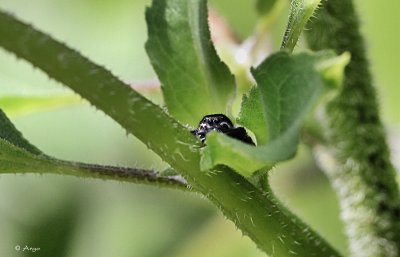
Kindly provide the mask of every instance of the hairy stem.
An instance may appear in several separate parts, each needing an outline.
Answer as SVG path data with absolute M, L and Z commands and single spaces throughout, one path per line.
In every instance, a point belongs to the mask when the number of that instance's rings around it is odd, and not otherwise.
M 59 168 L 54 170 L 59 170 L 64 173 L 62 174 L 80 177 L 87 177 L 103 179 L 108 179 L 141 184 L 146 184 L 160 187 L 164 187 L 185 190 L 189 190 L 190 188 L 186 181 L 181 176 L 160 176 L 158 172 L 151 170 L 135 168 L 112 166 L 107 166 L 74 162 L 67 162 L 63 161 L 57 165 Z
M 201 170 L 199 165 L 200 159 L 199 143 L 189 130 L 167 115 L 163 110 L 146 99 L 119 80 L 104 68 L 94 64 L 75 51 L 58 42 L 7 14 L 0 12 L 0 46 L 20 57 L 25 59 L 45 72 L 51 77 L 63 83 L 87 99 L 99 109 L 106 113 L 160 156 L 176 170 L 180 172 L 196 190 L 200 192 L 216 204 L 226 216 L 230 219 L 264 251 L 272 256 L 333 256 L 341 256 L 335 250 L 307 226 L 297 222 L 293 215 L 281 209 L 273 195 L 262 191 L 257 188 L 247 180 L 229 168 L 222 166 L 206 172 Z M 11 150 L 7 152 L 13 156 L 24 155 L 20 151 L 13 154 Z M 5 162 L 10 159 L 0 151 L 0 157 L 4 157 Z
M 43 154 L 39 154 L 29 153 L 4 140 L 0 139 L 0 159 L 1 167 L 0 174 L 20 174 L 33 173 L 66 175 L 78 177 L 120 181 L 141 184 L 146 184 L 160 187 L 164 187 L 185 190 L 189 190 L 189 187 L 184 179 L 179 176 L 162 176 L 157 172 L 151 170 L 113 166 L 106 166 L 94 164 L 89 164 L 77 162 L 73 162 L 58 160 L 47 156 Z
M 352 256 L 372 257 L 381 256 L 389 257 L 400 256 L 400 207 L 399 192 L 395 179 L 395 171 L 390 161 L 388 147 L 386 143 L 384 130 L 379 117 L 376 93 L 373 85 L 365 50 L 365 43 L 359 31 L 359 22 L 352 1 L 328 0 L 323 3 L 323 7 L 310 25 L 311 29 L 306 32 L 308 43 L 313 50 L 331 48 L 340 53 L 347 51 L 351 53 L 351 61 L 345 71 L 345 78 L 343 88 L 338 96 L 326 108 L 327 122 L 326 134 L 329 144 L 316 154 L 323 157 L 322 161 L 325 167 L 325 171 L 338 195 L 349 241 Z M 332 165 L 327 165 L 329 161 Z
M 294 49 L 302 32 L 309 19 L 313 14 L 316 9 L 320 3 L 321 0 L 292 0 L 291 2 L 289 18 L 287 27 L 284 35 L 282 44 L 280 49 L 284 49 L 292 53 Z

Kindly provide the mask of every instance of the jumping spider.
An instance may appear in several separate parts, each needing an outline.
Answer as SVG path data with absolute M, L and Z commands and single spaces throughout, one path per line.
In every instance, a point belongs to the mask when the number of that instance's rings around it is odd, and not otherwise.
M 231 121 L 228 117 L 222 114 L 213 114 L 209 115 L 205 115 L 198 125 L 197 129 L 190 131 L 194 135 L 204 144 L 206 138 L 206 134 L 214 130 L 225 134 L 230 137 L 237 139 L 248 144 L 255 145 L 252 139 L 248 135 L 246 131 L 243 127 L 235 127 Z

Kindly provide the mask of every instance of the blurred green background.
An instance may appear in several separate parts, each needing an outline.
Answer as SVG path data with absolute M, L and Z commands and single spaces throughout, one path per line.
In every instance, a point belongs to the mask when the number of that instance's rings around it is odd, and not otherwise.
M 0 256 L 61 256 L 178 257 L 206 256 L 211 257 L 247 257 L 264 256 L 249 239 L 241 235 L 231 222 L 224 219 L 212 204 L 199 195 L 126 183 L 50 175 L 0 175 Z M 0 8 L 8 11 L 82 52 L 97 63 L 104 65 L 125 81 L 131 83 L 154 78 L 154 74 L 145 53 L 143 45 L 146 39 L 146 27 L 144 17 L 145 6 L 150 4 L 150 0 L 119 0 L 115 1 L 77 0 L 0 0 Z M 5 108 L 15 124 L 31 142 L 47 153 L 63 159 L 103 164 L 134 166 L 159 170 L 167 167 L 159 158 L 145 148 L 139 141 L 125 133 L 115 122 L 83 101 L 76 101 L 72 105 L 45 109 L 38 112 L 16 111 L 11 107 Z M 347 252 L 336 199 L 326 179 L 314 165 L 308 149 L 302 147 L 296 159 L 271 171 L 273 187 L 282 200 L 295 212 L 309 223 L 343 253 Z M 400 2 L 394 0 L 385 2 L 357 0 L 358 5 L 378 91 L 385 124 L 396 131 L 400 122 L 399 104 L 400 91 L 397 82 L 400 38 L 398 14 L 400 10 Z M 9 96 L 68 96 L 73 94 L 26 63 L 0 49 L 0 109 Z M 249 36 L 256 21 L 255 1 L 210 0 L 211 5 L 223 15 L 241 37 Z M 281 36 L 286 17 L 282 16 L 273 34 Z M 153 100 L 160 103 L 160 94 L 152 93 L 146 95 Z M 37 252 L 21 251 L 25 246 L 40 248 Z M 14 250 L 19 245 L 21 250 Z

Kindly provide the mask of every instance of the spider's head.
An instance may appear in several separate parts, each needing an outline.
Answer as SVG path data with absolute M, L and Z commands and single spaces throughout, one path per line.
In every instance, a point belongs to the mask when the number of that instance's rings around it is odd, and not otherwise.
M 224 133 L 225 132 L 234 127 L 230 119 L 226 116 L 222 114 L 211 114 L 213 115 L 208 115 L 204 116 L 202 120 L 200 122 L 197 129 L 199 131 L 203 131 L 208 132 L 212 130 L 216 130 Z
M 223 133 L 228 136 L 249 144 L 255 145 L 251 138 L 248 135 L 246 131 L 243 127 L 235 127 L 231 121 L 228 117 L 222 114 L 214 114 L 210 115 L 205 115 L 199 124 L 197 129 L 190 131 L 194 135 L 204 144 L 206 138 L 206 134 L 214 130 Z
M 197 129 L 193 130 L 192 133 L 198 137 L 202 143 L 204 143 L 206 136 L 206 134 L 213 130 L 220 132 L 225 133 L 231 129 L 234 128 L 233 124 L 230 119 L 226 116 L 222 114 L 213 114 L 211 115 L 207 115 L 203 117 L 198 126 Z

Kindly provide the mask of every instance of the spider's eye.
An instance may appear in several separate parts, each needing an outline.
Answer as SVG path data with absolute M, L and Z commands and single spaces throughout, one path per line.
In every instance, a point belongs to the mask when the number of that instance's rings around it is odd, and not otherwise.
M 231 128 L 230 124 L 229 124 L 226 122 L 221 122 L 220 124 L 219 122 L 219 127 L 222 129 L 227 129 Z

